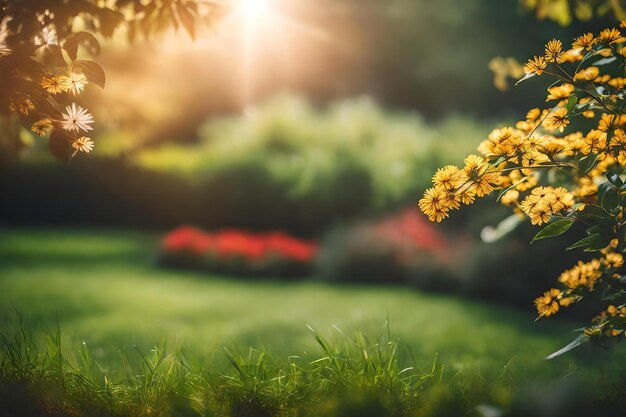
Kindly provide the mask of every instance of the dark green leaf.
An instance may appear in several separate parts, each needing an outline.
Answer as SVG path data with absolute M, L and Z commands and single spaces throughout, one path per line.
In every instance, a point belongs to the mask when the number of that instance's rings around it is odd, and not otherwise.
M 611 188 L 604 193 L 601 201 L 601 205 L 605 210 L 609 212 L 613 212 L 618 206 L 619 202 L 617 191 L 612 185 Z
M 546 238 L 557 236 L 562 234 L 569 230 L 574 222 L 574 219 L 561 219 L 551 223 L 545 227 L 539 232 L 535 235 L 531 242 L 532 242 Z
M 63 162 L 69 162 L 71 159 L 73 151 L 71 145 L 72 139 L 66 131 L 62 129 L 54 128 L 50 135 L 48 144 L 50 152 L 57 158 Z
M 606 177 L 609 182 L 617 187 L 620 187 L 625 184 L 624 183 L 622 179 L 617 174 L 613 173 L 608 173 L 607 172 Z
M 73 66 L 82 72 L 87 78 L 91 82 L 103 88 L 105 87 L 106 77 L 105 73 L 101 66 L 95 62 L 86 60 L 78 60 L 73 63 Z
M 599 249 L 605 248 L 608 244 L 607 238 L 602 234 L 597 233 L 588 236 L 578 241 L 572 245 L 567 248 L 567 250 L 578 248 L 582 248 L 587 249 L 590 247 L 596 247 L 603 244 Z
M 585 173 L 586 173 L 592 169 L 596 162 L 598 158 L 598 155 L 593 154 L 589 154 L 580 160 L 578 164 L 579 169 Z
M 566 108 L 568 113 L 572 111 L 575 105 L 577 104 L 578 100 L 577 96 L 575 95 L 571 95 L 568 100 L 568 103 Z
M 77 59 L 79 45 L 87 48 L 91 54 L 95 55 L 99 54 L 100 50 L 100 45 L 98 41 L 94 35 L 88 32 L 83 31 L 75 33 L 68 37 L 64 44 L 63 43 L 63 48 L 71 59 L 73 61 Z
M 67 65 L 64 56 L 63 58 L 62 48 L 58 45 L 46 45 L 43 50 L 43 61 L 44 63 L 53 67 L 64 67 Z

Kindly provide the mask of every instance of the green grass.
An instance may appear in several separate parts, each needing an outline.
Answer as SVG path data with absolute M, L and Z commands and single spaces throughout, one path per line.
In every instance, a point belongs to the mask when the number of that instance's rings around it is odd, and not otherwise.
M 384 354 L 395 358 L 398 367 L 413 366 L 411 376 L 429 375 L 435 356 L 444 369 L 437 367 L 438 377 L 445 381 L 479 376 L 490 384 L 489 392 L 505 379 L 508 388 L 525 386 L 532 383 L 581 379 L 591 383 L 615 381 L 624 369 L 622 349 L 608 353 L 586 347 L 547 363 L 542 358 L 570 341 L 575 324 L 550 320 L 533 323 L 533 314 L 441 295 L 426 294 L 400 287 L 364 286 L 334 286 L 313 281 L 293 282 L 257 281 L 157 269 L 152 260 L 158 241 L 155 236 L 123 232 L 48 230 L 1 230 L 0 235 L 0 332 L 13 336 L 22 325 L 40 347 L 51 346 L 45 338 L 47 327 L 53 335 L 58 324 L 61 333 L 56 343 L 67 358 L 79 358 L 83 341 L 101 373 L 128 379 L 121 366 L 121 357 L 135 361 L 133 366 L 141 366 L 141 355 L 155 359 L 155 346 L 171 352 L 182 351 L 188 360 L 212 372 L 234 375 L 240 383 L 242 376 L 228 359 L 228 350 L 246 366 L 256 363 L 259 354 L 272 365 L 264 376 L 298 365 L 310 373 L 313 361 L 331 356 L 307 326 L 311 326 L 337 352 L 351 345 L 360 361 L 364 351 L 376 352 L 376 343 L 387 347 L 399 340 L 397 352 Z M 251 346 L 259 349 L 248 362 L 246 358 Z M 119 352 L 142 352 L 123 356 Z

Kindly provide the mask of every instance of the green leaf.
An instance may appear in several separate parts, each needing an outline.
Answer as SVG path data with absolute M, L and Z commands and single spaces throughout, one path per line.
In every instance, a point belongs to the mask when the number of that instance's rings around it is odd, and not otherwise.
M 72 139 L 66 131 L 62 129 L 54 128 L 51 133 L 49 139 L 48 144 L 50 152 L 58 159 L 63 162 L 69 162 L 71 159 L 73 151 L 71 145 Z
M 48 65 L 55 67 L 64 67 L 67 65 L 62 53 L 62 48 L 58 45 L 47 45 L 43 50 L 43 62 Z
M 611 188 L 604 193 L 601 200 L 601 205 L 605 210 L 609 212 L 613 212 L 617 208 L 619 204 L 619 200 L 617 192 L 615 188 L 611 184 Z
M 63 45 L 63 49 L 65 50 L 72 61 L 75 61 L 77 58 L 79 45 L 86 47 L 93 55 L 99 54 L 100 50 L 100 46 L 99 42 L 95 36 L 88 32 L 82 31 L 73 34 L 67 38 Z
M 515 85 L 517 86 L 519 84 L 537 75 L 536 73 L 528 73 L 522 78 L 517 81 Z
M 103 88 L 105 87 L 106 79 L 106 75 L 104 71 L 100 65 L 93 61 L 83 60 L 77 60 L 73 62 L 73 67 L 81 71 L 87 78 L 91 82 Z
M 620 187 L 624 185 L 624 183 L 623 181 L 618 174 L 612 173 L 608 173 L 607 172 L 606 177 L 609 182 L 617 187 Z
M 549 355 L 544 359 L 546 360 L 550 360 L 555 358 L 568 352 L 584 343 L 588 340 L 584 335 L 585 334 L 580 334 L 577 338 L 567 345 L 559 350 Z
M 598 250 L 603 248 L 607 246 L 608 244 L 607 238 L 602 234 L 596 233 L 597 234 L 592 234 L 578 241 L 572 245 L 565 250 L 569 250 L 577 248 L 585 248 L 586 251 L 590 248 L 595 248 L 599 246 L 599 248 L 593 250 Z
M 592 169 L 596 162 L 598 158 L 598 155 L 593 154 L 589 154 L 589 155 L 583 158 L 582 157 L 578 163 L 578 168 L 585 173 L 586 173 Z
M 576 219 L 561 219 L 556 221 L 549 224 L 536 234 L 532 240 L 531 243 L 538 240 L 551 237 L 558 236 L 564 233 L 571 228 L 575 220 Z
M 578 97 L 575 95 L 571 95 L 569 98 L 568 103 L 566 109 L 568 114 L 569 113 L 570 113 L 578 102 Z

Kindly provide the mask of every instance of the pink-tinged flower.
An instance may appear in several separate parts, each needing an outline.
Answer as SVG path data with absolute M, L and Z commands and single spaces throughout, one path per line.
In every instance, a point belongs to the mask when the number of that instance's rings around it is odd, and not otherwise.
M 35 37 L 35 45 L 40 46 L 45 46 L 54 45 L 58 44 L 58 40 L 56 31 L 45 26 L 40 33 Z
M 66 113 L 62 114 L 64 120 L 61 121 L 61 125 L 65 130 L 78 132 L 81 130 L 87 131 L 94 129 L 89 125 L 93 123 L 93 118 L 91 114 L 85 109 L 80 106 L 76 106 L 73 102 L 72 105 L 66 107 Z
M 87 137 L 83 136 L 74 141 L 72 144 L 73 149 L 75 149 L 74 156 L 77 152 L 81 152 L 88 153 L 92 150 L 93 150 L 94 144 L 93 140 Z
M 67 78 L 66 76 L 66 82 L 68 86 L 69 91 L 75 96 L 76 96 L 82 92 L 88 83 L 86 76 L 82 73 L 76 73 L 72 72 Z
M 12 52 L 11 48 L 7 45 L 6 40 L 8 36 L 8 31 L 5 29 L 0 28 L 0 57 L 9 56 Z

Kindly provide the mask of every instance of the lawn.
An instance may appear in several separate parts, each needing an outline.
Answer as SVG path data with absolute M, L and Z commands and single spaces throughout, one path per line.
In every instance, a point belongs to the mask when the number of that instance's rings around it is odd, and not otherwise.
M 570 341 L 575 323 L 546 320 L 535 323 L 532 313 L 398 287 L 370 286 L 336 286 L 310 280 L 297 282 L 263 281 L 159 269 L 153 262 L 159 236 L 139 233 L 57 229 L 53 230 L 3 230 L 0 234 L 0 331 L 11 335 L 21 324 L 42 343 L 45 326 L 54 332 L 58 323 L 65 352 L 76 351 L 84 341 L 99 364 L 109 373 L 120 367 L 120 349 L 147 352 L 158 345 L 173 350 L 182 347 L 186 355 L 211 366 L 224 367 L 224 347 L 234 351 L 245 351 L 251 346 L 262 350 L 280 364 L 295 356 L 305 363 L 323 355 L 307 324 L 332 341 L 346 340 L 358 330 L 375 342 L 389 331 L 400 342 L 399 359 L 428 373 L 435 358 L 444 366 L 443 377 L 452 378 L 464 374 L 478 374 L 492 378 L 507 378 L 517 385 L 571 378 L 605 382 L 619 376 L 615 369 L 623 369 L 623 350 L 604 352 L 586 347 L 552 361 L 544 361 L 544 357 Z

